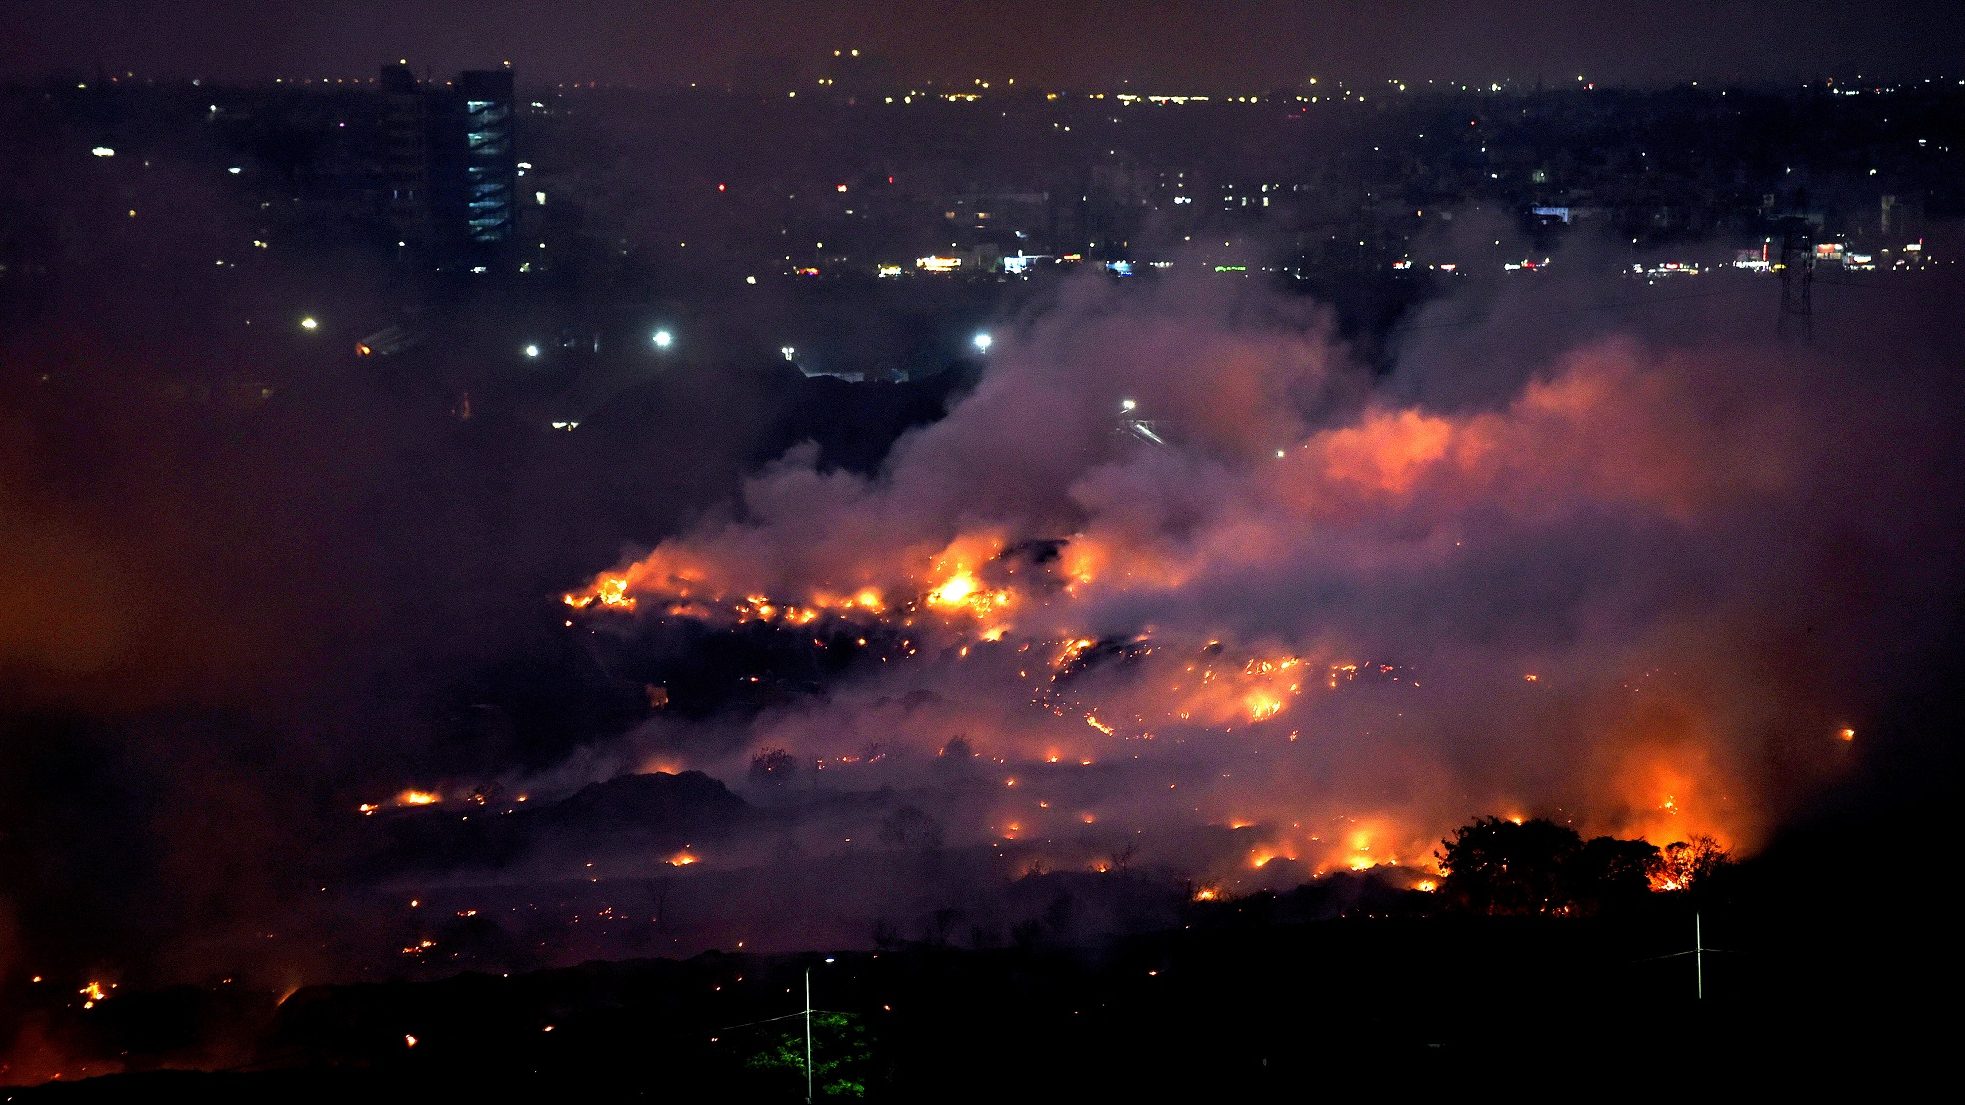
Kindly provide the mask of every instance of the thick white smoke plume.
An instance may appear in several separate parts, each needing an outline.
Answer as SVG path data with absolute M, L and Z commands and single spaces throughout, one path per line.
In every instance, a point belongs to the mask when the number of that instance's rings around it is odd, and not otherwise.
M 1424 331 L 1426 373 L 1464 373 L 1447 388 L 1402 367 L 1381 379 L 1354 362 L 1313 309 L 1234 282 L 1168 283 L 1149 290 L 1091 281 L 1070 284 L 1053 307 L 998 328 L 983 380 L 941 420 L 902 439 L 875 477 L 818 469 L 813 451 L 795 450 L 749 480 L 739 504 L 570 596 L 576 633 L 659 622 L 770 623 L 816 650 L 860 649 L 843 676 L 739 723 L 652 719 L 611 762 L 626 768 L 694 766 L 741 784 L 754 753 L 784 748 L 807 788 L 897 789 L 933 811 L 950 842 L 991 841 L 1016 863 L 1092 867 L 1138 856 L 1239 885 L 1345 867 L 1428 866 L 1439 836 L 1479 812 L 1556 816 L 1587 832 L 1643 836 L 1660 845 L 1705 832 L 1746 850 L 1860 748 L 1863 724 L 1922 635 L 1920 614 L 1955 598 L 1957 578 L 1944 555 L 1958 496 L 1941 372 L 1915 340 L 1918 310 L 1898 305 L 1889 328 L 1850 318 L 1809 346 L 1774 339 L 1771 282 L 1724 285 L 1705 300 Z M 1492 359 L 1514 326 L 1526 347 L 1564 350 L 1531 363 L 1453 363 L 1456 343 Z M 1432 390 L 1457 396 L 1439 409 L 1399 398 Z

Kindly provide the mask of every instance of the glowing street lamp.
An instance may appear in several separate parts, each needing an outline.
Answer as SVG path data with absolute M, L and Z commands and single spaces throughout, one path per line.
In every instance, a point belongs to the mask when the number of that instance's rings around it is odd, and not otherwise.
M 659 349 L 667 350 L 672 344 L 674 339 L 671 330 L 664 328 L 655 331 L 652 336 L 653 344 Z
M 534 344 L 528 344 L 523 349 L 524 355 L 528 358 L 532 358 L 536 359 L 540 354 L 540 349 L 538 345 Z
M 305 316 L 300 320 L 299 325 L 303 330 L 311 332 L 318 329 L 319 323 L 317 319 L 311 316 Z
M 987 352 L 993 343 L 993 337 L 986 331 L 979 332 L 973 337 L 972 342 L 978 352 Z
M 1122 412 L 1130 413 L 1136 409 L 1137 405 L 1135 400 L 1128 398 L 1122 400 L 1120 405 Z

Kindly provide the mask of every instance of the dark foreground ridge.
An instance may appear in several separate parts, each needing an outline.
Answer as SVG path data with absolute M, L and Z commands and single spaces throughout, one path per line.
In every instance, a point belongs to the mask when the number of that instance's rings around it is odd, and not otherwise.
M 171 992 L 116 997 L 91 1025 L 137 1069 L 202 1031 L 247 1038 L 226 1070 L 145 1070 L 9 1093 L 8 1101 L 61 1103 L 174 1099 L 210 1102 L 395 1100 L 434 1095 L 457 1100 L 569 1099 L 580 1093 L 635 1100 L 802 1100 L 806 978 L 811 977 L 816 1097 L 925 1100 L 1268 1100 L 1339 1089 L 1418 1095 L 1435 1086 L 1615 1099 L 1679 1089 L 1855 1082 L 1891 1086 L 1933 1061 L 1937 1022 L 1919 1023 L 1906 1000 L 1938 980 L 1909 966 L 1934 952 L 1925 923 L 1862 915 L 1796 887 L 1793 853 L 1743 865 L 1710 895 L 1655 895 L 1641 904 L 1591 917 L 1483 916 L 1441 911 L 1440 895 L 1392 889 L 1371 876 L 1338 875 L 1285 894 L 1190 904 L 1179 927 L 1080 948 L 1052 944 L 1038 925 L 995 947 L 931 939 L 863 951 L 764 957 L 710 952 L 687 960 L 639 960 L 512 975 L 465 974 L 438 981 L 310 987 L 287 996 Z M 1692 957 L 1695 910 L 1708 955 Z

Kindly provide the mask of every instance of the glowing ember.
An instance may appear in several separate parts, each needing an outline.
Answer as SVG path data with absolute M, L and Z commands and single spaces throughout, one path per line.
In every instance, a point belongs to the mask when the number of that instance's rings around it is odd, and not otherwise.
M 399 794 L 396 799 L 398 805 L 408 807 L 417 807 L 437 804 L 442 801 L 441 795 L 435 792 L 412 789 L 407 789 Z

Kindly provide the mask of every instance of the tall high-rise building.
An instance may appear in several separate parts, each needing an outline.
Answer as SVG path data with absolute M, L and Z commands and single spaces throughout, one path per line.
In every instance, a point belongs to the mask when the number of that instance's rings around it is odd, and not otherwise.
M 515 111 L 513 74 L 508 70 L 465 71 L 450 85 L 421 84 L 405 65 L 384 66 L 374 162 L 388 231 L 407 246 L 450 257 L 497 248 L 512 239 L 516 225 L 517 156 L 514 135 Z
M 456 84 L 462 112 L 463 149 L 462 154 L 462 193 L 467 240 L 476 245 L 493 245 L 509 240 L 515 231 L 517 170 L 514 137 L 515 108 L 513 74 L 508 70 L 464 71 Z
M 421 249 L 433 243 L 433 140 L 435 136 L 431 96 L 424 94 L 412 72 L 403 64 L 383 67 L 380 84 L 382 100 L 377 131 L 376 167 L 379 174 L 383 217 L 398 240 Z

